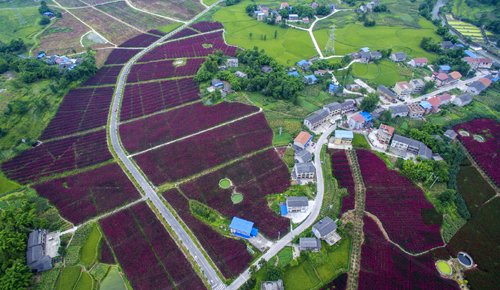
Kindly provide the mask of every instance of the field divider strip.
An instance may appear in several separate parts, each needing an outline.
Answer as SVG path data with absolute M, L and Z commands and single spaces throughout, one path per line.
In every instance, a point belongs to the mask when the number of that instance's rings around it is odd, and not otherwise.
M 142 9 L 140 9 L 132 5 L 133 4 L 129 2 L 131 1 L 125 0 L 126 4 L 131 8 L 138 11 L 148 14 L 158 17 L 159 17 L 173 21 L 178 22 L 180 22 L 185 24 L 188 22 L 174 18 L 169 17 L 153 13 L 147 11 Z M 202 12 L 203 14 L 203 11 Z
M 173 143 L 201 134 L 226 125 L 232 123 L 242 120 L 262 112 L 262 108 L 260 108 L 258 112 L 255 112 L 245 116 L 226 122 L 210 128 L 182 137 L 175 140 L 152 147 L 143 151 L 132 154 L 127 156 L 127 158 L 131 158 L 133 157 L 149 151 L 154 150 Z
M 168 38 L 167 37 L 166 41 L 159 43 L 159 45 L 162 45 L 167 43 L 186 39 L 191 38 L 202 35 L 210 34 L 215 32 L 224 31 L 222 32 L 226 31 L 222 28 L 220 29 L 214 30 L 206 32 L 190 35 L 183 37 L 168 40 Z M 197 58 L 201 58 L 206 56 L 198 56 L 200 57 L 195 57 Z M 192 29 L 190 27 L 186 27 L 184 28 L 188 28 Z M 187 57 L 190 58 L 196 58 L 194 57 Z M 162 61 L 161 60 L 157 60 L 160 61 Z M 163 60 L 165 59 L 161 59 Z M 140 63 L 139 61 L 138 63 Z

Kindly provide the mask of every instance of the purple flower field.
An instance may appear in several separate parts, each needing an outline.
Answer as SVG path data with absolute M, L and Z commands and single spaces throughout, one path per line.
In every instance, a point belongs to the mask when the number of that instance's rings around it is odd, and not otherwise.
M 148 33 L 154 34 L 160 36 L 162 36 L 167 35 L 163 32 L 155 29 L 151 30 L 149 30 Z
M 174 77 L 181 77 L 186 76 L 195 75 L 201 65 L 205 60 L 204 58 L 197 58 L 195 59 L 187 59 L 185 65 L 176 68 L 173 64 L 173 60 L 167 60 L 155 62 L 143 63 L 136 64 L 132 66 L 130 73 L 127 78 L 127 82 L 139 82 L 152 80 L 157 79 L 162 79 Z
M 266 202 L 265 196 L 283 192 L 290 187 L 290 174 L 286 166 L 273 149 L 265 151 L 196 179 L 179 187 L 187 198 L 196 200 L 216 210 L 223 215 L 231 219 L 234 216 L 254 222 L 257 229 L 267 237 L 277 240 L 279 231 L 282 236 L 289 232 L 289 219 L 280 216 L 271 210 Z M 243 195 L 243 201 L 234 205 L 230 198 L 233 190 Z M 224 178 L 229 178 L 233 183 L 233 187 L 225 189 L 219 188 L 219 181 Z
M 201 99 L 198 95 L 199 90 L 198 84 L 191 78 L 183 78 L 185 79 L 169 80 L 129 85 L 125 87 L 120 113 L 120 120 L 123 121 L 151 114 L 155 112 L 171 108 Z
M 170 40 L 171 40 L 179 38 L 186 37 L 192 35 L 198 34 L 198 32 L 193 30 L 189 28 L 186 28 L 178 32 L 172 36 L 167 39 Z
M 116 263 L 114 257 L 108 244 L 104 239 L 102 239 L 101 244 L 99 259 L 100 262 L 103 263 L 110 264 L 114 264 Z
M 76 225 L 96 216 L 110 211 L 124 205 L 141 197 L 138 191 L 117 163 L 113 163 L 88 171 L 82 172 L 72 176 L 55 179 L 42 183 L 33 186 L 40 196 L 47 198 L 50 202 L 56 206 L 62 216 Z
M 387 169 L 386 163 L 376 155 L 370 151 L 364 150 L 357 150 L 358 161 L 366 188 L 366 203 L 365 210 L 375 215 L 382 223 L 391 240 L 398 244 L 411 253 L 419 253 L 444 244 L 440 234 L 440 224 L 425 224 L 422 217 L 422 213 L 429 210 L 434 210 L 433 206 L 426 198 L 423 192 L 417 187 L 407 178 L 396 171 Z
M 222 164 L 246 154 L 268 147 L 272 145 L 273 132 L 268 126 L 263 113 L 261 113 L 250 117 L 194 136 L 135 156 L 134 160 L 153 184 L 158 185 L 168 182 L 173 182 L 193 175 Z
M 119 45 L 119 47 L 146 47 L 148 46 L 154 42 L 159 39 L 159 37 L 147 34 L 141 34 L 128 40 Z
M 82 86 L 95 86 L 115 84 L 117 80 L 117 78 L 123 66 L 103 66 L 98 70 L 96 74 L 88 79 Z
M 342 202 L 342 207 L 340 211 L 340 215 L 350 210 L 354 209 L 355 205 L 355 186 L 349 163 L 346 154 L 344 150 L 336 151 L 330 151 L 332 164 L 332 171 L 333 177 L 337 179 L 339 183 L 339 188 L 345 188 L 348 190 L 349 194 L 343 197 Z
M 39 180 L 40 178 L 76 169 L 80 169 L 101 163 L 109 160 L 113 158 L 107 146 L 106 135 L 106 130 L 101 130 L 84 135 L 76 136 L 44 143 L 37 147 L 30 149 L 24 151 L 10 160 L 2 163 L 2 170 L 7 177 L 23 184 Z
M 201 279 L 197 275 L 189 262 L 165 228 L 145 202 L 142 202 L 118 213 L 100 220 L 101 227 L 110 241 L 114 251 L 128 279 L 135 289 L 175 289 L 174 285 L 179 289 L 206 289 Z
M 74 89 L 67 93 L 58 109 L 56 114 L 45 129 L 40 138 L 42 140 L 46 140 L 92 129 L 106 125 L 110 106 L 113 95 L 114 87 L 99 87 L 97 88 L 88 88 Z
M 362 246 L 361 253 L 361 260 L 358 289 L 363 290 L 410 289 L 446 290 L 450 289 L 460 289 L 455 281 L 444 279 L 441 278 L 436 268 L 434 259 L 430 253 L 413 257 L 408 255 L 392 244 L 386 241 L 382 233 L 374 220 L 365 215 L 363 220 L 364 224 L 363 230 L 365 234 L 365 241 Z
M 242 272 L 248 267 L 254 257 L 246 250 L 246 246 L 244 242 L 239 240 L 225 237 L 221 235 L 192 215 L 188 204 L 188 200 L 182 196 L 177 189 L 171 189 L 161 194 L 174 209 L 197 238 L 207 253 L 226 279 L 238 276 Z
M 127 151 L 131 153 L 139 151 L 198 132 L 217 125 L 249 114 L 258 111 L 258 107 L 246 105 L 241 103 L 233 103 L 225 102 L 212 106 L 205 106 L 200 101 L 193 104 L 181 107 L 177 109 L 158 114 L 131 122 L 122 124 L 119 127 L 120 137 L 123 145 Z
M 198 22 L 192 25 L 191 26 L 191 27 L 203 33 L 206 32 L 216 30 L 224 28 L 223 27 L 222 23 L 218 22 Z
M 114 49 L 109 55 L 107 59 L 106 60 L 105 65 L 120 64 L 124 64 L 128 62 L 134 55 L 141 51 L 140 49 Z
M 211 54 L 215 50 L 222 50 L 225 55 L 236 57 L 236 53 L 237 47 L 226 45 L 222 37 L 222 31 L 201 35 L 175 41 L 169 42 L 156 47 L 143 56 L 138 62 L 148 62 L 154 60 L 170 59 L 174 58 L 189 57 L 202 57 Z M 212 47 L 203 48 L 203 44 L 211 44 Z

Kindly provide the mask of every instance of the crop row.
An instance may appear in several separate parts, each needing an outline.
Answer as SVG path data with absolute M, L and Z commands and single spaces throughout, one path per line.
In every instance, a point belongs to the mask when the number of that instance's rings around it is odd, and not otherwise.
M 117 78 L 123 66 L 104 66 L 99 69 L 96 74 L 88 79 L 83 85 L 84 86 L 95 86 L 106 85 L 115 84 L 117 80 Z
M 339 187 L 348 189 L 349 194 L 343 197 L 342 202 L 342 207 L 340 213 L 341 215 L 349 210 L 354 209 L 355 203 L 355 185 L 354 181 L 348 160 L 346 154 L 344 150 L 334 151 L 328 152 L 331 154 L 332 168 L 332 175 L 336 178 L 339 183 Z
M 284 192 L 290 185 L 290 176 L 287 167 L 277 155 L 273 148 L 265 151 L 198 178 L 188 183 L 182 184 L 180 188 L 187 198 L 196 200 L 216 210 L 227 218 L 238 217 L 254 222 L 256 228 L 266 236 L 273 239 L 278 239 L 278 231 L 282 236 L 289 232 L 289 220 L 274 213 L 267 204 L 266 199 L 267 195 Z M 233 190 L 243 195 L 243 201 L 234 205 L 231 198 Z M 232 182 L 233 187 L 224 189 L 219 186 L 219 181 L 224 178 L 229 178 Z
M 222 50 L 226 56 L 236 56 L 236 47 L 226 45 L 222 37 L 222 32 L 215 32 L 208 34 L 195 36 L 190 38 L 186 38 L 181 40 L 170 42 L 164 44 L 156 47 L 143 56 L 138 62 L 146 62 L 154 60 L 188 57 L 200 57 L 209 55 L 215 50 Z
M 147 81 L 157 79 L 195 75 L 201 65 L 205 59 L 203 58 L 198 58 L 196 59 L 187 59 L 185 65 L 179 67 L 175 67 L 172 60 L 166 60 L 155 62 L 145 63 L 141 63 L 133 65 L 129 74 L 127 78 L 127 82 L 134 82 Z
M 134 159 L 154 185 L 158 185 L 168 182 L 173 182 L 193 175 L 222 164 L 246 154 L 271 146 L 273 135 L 272 131 L 268 126 L 263 113 L 253 116 L 191 137 L 135 156 Z
M 128 123 L 120 124 L 119 129 L 120 137 L 126 150 L 131 153 L 139 151 L 198 132 L 217 125 L 249 114 L 258 111 L 258 107 L 246 105 L 241 103 L 235 103 L 223 102 L 219 104 L 211 106 L 206 106 L 200 102 L 189 105 L 183 106 L 177 109 L 154 115 Z
M 80 169 L 104 162 L 113 158 L 107 147 L 106 134 L 106 130 L 101 130 L 84 135 L 76 136 L 44 143 L 37 147 L 30 149 L 24 151 L 10 160 L 2 163 L 2 170 L 6 176 L 23 184 L 38 180 L 43 177 L 65 172 L 71 170 Z
M 99 261 L 102 263 L 111 264 L 115 264 L 115 260 L 110 248 L 108 244 L 105 239 L 102 239 L 101 244 L 100 252 L 99 257 Z
M 199 89 L 197 83 L 191 78 L 185 78 L 176 80 L 167 80 L 159 82 L 144 83 L 131 85 L 127 85 L 125 89 L 120 112 L 120 120 L 126 120 L 139 117 L 178 106 L 187 103 L 199 100 Z
M 188 200 L 181 195 L 177 189 L 171 189 L 161 194 L 174 209 L 193 233 L 201 244 L 209 256 L 224 276 L 227 279 L 238 276 L 242 272 L 248 267 L 253 258 L 246 249 L 245 243 L 241 241 L 223 236 L 210 227 L 193 216 L 189 208 Z
M 174 284 L 178 290 L 191 289 L 207 289 L 194 271 L 189 262 L 162 224 L 145 202 L 133 206 L 129 209 L 117 213 L 100 221 L 103 230 L 110 241 L 112 247 L 123 269 L 134 289 L 174 289 Z
M 155 29 L 151 30 L 149 30 L 148 33 L 154 34 L 160 36 L 162 36 L 167 35 L 163 32 Z
M 218 22 L 198 22 L 192 25 L 191 26 L 191 27 L 203 33 L 204 32 L 212 31 L 215 30 L 222 29 L 223 27 L 222 23 Z
M 37 191 L 39 195 L 47 199 L 56 206 L 62 216 L 74 224 L 77 225 L 96 216 L 110 211 L 126 204 L 141 197 L 139 193 L 133 184 L 117 163 L 113 163 L 71 176 L 60 178 L 37 184 L 33 186 Z
M 365 210 L 377 216 L 381 221 L 391 240 L 403 247 L 406 250 L 413 253 L 418 253 L 439 246 L 443 244 L 439 229 L 440 229 L 440 224 L 425 224 L 420 213 L 426 211 L 435 211 L 434 207 L 426 198 L 423 192 L 412 183 L 409 179 L 395 171 L 388 169 L 384 161 L 379 158 L 376 154 L 366 150 L 357 150 L 358 161 L 366 188 L 366 203 Z
M 167 39 L 171 40 L 175 39 L 189 36 L 193 35 L 198 34 L 198 32 L 193 30 L 189 28 L 186 28 L 178 32 L 172 36 Z
M 131 58 L 139 52 L 142 50 L 138 49 L 114 49 L 109 55 L 107 59 L 106 60 L 105 65 L 118 64 L 124 64 L 128 62 Z
M 467 149 L 477 162 L 481 166 L 497 185 L 500 185 L 500 162 L 496 159 L 500 159 L 500 124 L 494 120 L 488 119 L 477 119 L 469 122 L 460 124 L 453 128 L 457 132 L 462 129 L 470 133 L 468 137 L 459 134 L 458 136 Z M 474 139 L 474 135 L 480 135 L 484 140 L 482 143 Z
M 365 216 L 363 230 L 365 234 L 365 240 L 362 246 L 361 253 L 361 260 L 358 289 L 362 290 L 367 289 L 373 290 L 392 289 L 459 289 L 458 285 L 455 281 L 441 278 L 438 273 L 434 264 L 435 262 L 431 254 L 427 253 L 423 255 L 412 257 L 403 252 L 398 248 L 386 241 L 376 222 L 368 216 Z
M 45 140 L 85 131 L 107 125 L 106 124 L 113 93 L 115 87 L 99 87 L 97 88 L 90 88 L 74 89 L 67 93 L 58 109 L 56 114 L 45 129 L 40 138 L 41 140 Z
M 153 43 L 154 42 L 159 39 L 159 37 L 148 34 L 141 34 L 128 40 L 119 45 L 119 47 L 146 47 Z

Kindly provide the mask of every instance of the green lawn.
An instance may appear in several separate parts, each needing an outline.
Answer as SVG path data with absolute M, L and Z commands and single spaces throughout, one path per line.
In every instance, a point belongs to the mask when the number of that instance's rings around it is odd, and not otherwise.
M 56 290 L 72 290 L 77 282 L 80 275 L 81 270 L 81 266 L 68 266 L 63 269 L 63 270 L 56 284 Z
M 336 276 L 335 273 L 335 268 L 334 270 L 332 264 L 328 263 L 325 263 L 325 264 L 315 269 L 323 283 L 328 283 Z
M 225 39 L 228 44 L 236 45 L 246 49 L 253 49 L 256 45 L 259 49 L 264 49 L 267 54 L 275 59 L 280 63 L 284 65 L 291 65 L 302 59 L 308 58 L 317 54 L 309 34 L 305 31 L 294 29 L 268 25 L 258 21 L 249 16 L 245 12 L 245 7 L 254 2 L 246 0 L 235 5 L 224 7 L 217 11 L 212 19 L 223 23 L 226 31 L 225 35 Z M 273 37 L 277 31 L 277 38 Z M 265 34 L 266 40 L 263 39 Z
M 74 290 L 92 290 L 93 288 L 93 281 L 90 275 L 86 272 L 82 272 L 81 276 Z
M 97 257 L 97 247 L 101 238 L 101 235 L 99 230 L 97 226 L 94 226 L 83 246 L 81 249 L 80 254 L 80 259 L 82 263 L 88 266 L 92 265 Z
M 233 202 L 234 203 L 238 203 L 242 201 L 243 199 L 243 198 L 242 194 L 237 193 L 231 196 L 232 203 Z
M 400 81 L 405 81 L 409 79 L 409 78 L 400 73 L 401 68 L 398 65 L 388 61 L 381 61 L 379 65 L 374 63 L 366 64 L 357 63 L 353 64 L 353 69 L 351 73 L 353 76 L 370 80 L 370 81 L 387 86 L 391 86 Z M 342 71 L 337 72 L 337 76 L 342 76 Z
M 364 135 L 356 133 L 354 133 L 354 138 L 352 142 L 352 145 L 355 147 L 360 147 L 369 149 L 371 148 L 369 144 Z
M 278 253 L 279 260 L 278 267 L 282 268 L 283 267 L 287 265 L 293 258 L 293 254 L 292 247 L 285 247 L 283 250 Z
M 160 31 L 161 31 L 165 33 L 168 33 L 174 30 L 180 26 L 182 26 L 182 23 L 178 22 L 180 23 L 175 23 L 162 27 L 156 29 Z
M 225 188 L 229 187 L 230 185 L 230 181 L 228 179 L 224 179 L 220 181 L 220 184 L 219 182 L 220 187 Z
M 273 145 L 277 147 L 287 145 L 293 141 L 291 134 L 287 132 L 282 132 L 280 136 L 279 133 L 279 132 L 273 136 Z
M 127 290 L 127 289 L 116 267 L 112 267 L 105 279 L 101 282 L 100 290 Z
M 307 262 L 303 262 L 297 266 L 291 268 L 284 273 L 284 285 L 287 290 L 303 290 L 310 289 L 319 285 L 321 281 L 317 277 L 311 265 Z
M 10 9 L 0 10 L 0 27 L 2 27 L 0 34 L 0 43 L 8 42 L 12 39 L 22 38 L 24 42 L 33 43 L 32 39 L 35 34 L 44 28 L 37 23 L 41 17 L 36 7 L 32 8 L 17 9 L 18 11 L 27 22 L 25 25 L 21 25 L 19 20 L 16 14 Z
M 420 48 L 420 43 L 423 37 L 433 37 L 437 42 L 441 41 L 441 37 L 435 33 L 436 28 L 427 20 L 421 18 L 419 24 L 424 28 L 418 29 L 400 26 L 385 26 L 365 27 L 360 24 L 349 24 L 341 28 L 336 28 L 335 33 L 335 55 L 343 55 L 358 51 L 363 47 L 369 46 L 372 51 L 392 48 L 394 52 L 401 51 L 407 53 L 408 58 L 419 57 L 426 57 L 431 61 L 437 58 L 439 55 L 427 52 Z M 328 40 L 332 28 L 317 30 L 313 32 L 320 48 L 323 50 Z
M 335 269 L 336 270 L 343 269 L 347 269 L 348 267 L 349 258 L 351 243 L 351 237 L 349 237 L 341 240 L 339 243 L 341 243 L 339 248 L 334 251 L 328 253 L 328 255 L 332 264 Z
M 0 172 L 0 194 L 10 191 L 20 188 L 20 185 L 17 183 L 5 177 L 1 171 Z
M 106 264 L 97 263 L 93 268 L 92 267 L 91 274 L 95 280 L 100 281 L 106 276 L 110 268 L 110 266 Z M 104 239 L 103 242 L 105 242 Z

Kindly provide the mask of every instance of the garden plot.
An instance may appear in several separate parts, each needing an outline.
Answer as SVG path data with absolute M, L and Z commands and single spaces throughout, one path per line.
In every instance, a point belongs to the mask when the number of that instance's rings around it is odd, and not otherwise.
M 196 200 L 214 209 L 227 218 L 238 217 L 254 222 L 257 229 L 267 237 L 274 239 L 278 239 L 278 231 L 282 236 L 289 232 L 289 219 L 280 216 L 271 210 L 267 204 L 265 196 L 283 192 L 290 187 L 290 175 L 286 166 L 277 155 L 273 148 L 237 162 L 184 184 L 180 186 L 181 191 L 187 198 Z M 219 186 L 219 181 L 224 178 L 228 178 L 234 183 L 230 188 L 224 189 Z M 232 199 L 232 194 L 240 194 L 243 198 L 241 202 L 235 203 Z
M 45 30 L 38 39 L 42 42 L 36 51 L 44 51 L 47 55 L 54 54 L 65 54 L 72 53 L 73 48 L 77 52 L 85 51 L 85 48 L 80 44 L 80 40 L 83 35 L 90 31 L 90 29 L 67 12 L 62 14 L 62 19 L 58 19 L 55 24 Z
M 476 161 L 498 186 L 500 183 L 500 162 L 498 162 L 500 150 L 500 124 L 494 120 L 488 119 L 477 119 L 472 121 L 458 125 L 453 128 L 456 131 L 463 130 L 467 131 L 469 136 L 465 136 L 460 133 L 458 137 Z M 479 142 L 473 135 L 478 135 L 486 139 L 484 142 Z
M 188 200 L 176 189 L 171 189 L 161 194 L 173 208 L 183 221 L 197 238 L 206 252 L 226 279 L 236 277 L 248 267 L 253 258 L 247 250 L 246 244 L 242 241 L 236 239 L 225 237 L 220 234 L 211 227 L 207 225 L 195 217 L 191 212 Z
M 258 107 L 246 105 L 241 103 L 233 103 L 225 102 L 212 106 L 205 106 L 200 102 L 189 105 L 183 106 L 177 109 L 158 114 L 131 122 L 125 123 L 119 126 L 120 137 L 123 145 L 128 152 L 132 153 L 165 143 L 182 137 L 202 131 L 209 128 L 241 117 L 258 111 Z M 190 119 L 185 117 L 190 115 Z
M 328 151 L 331 155 L 332 168 L 332 172 L 333 176 L 337 179 L 340 188 L 346 188 L 349 194 L 342 198 L 342 207 L 340 211 L 340 215 L 350 210 L 354 209 L 355 201 L 355 184 L 347 157 L 345 151 L 341 150 L 342 151 Z
M 146 34 L 145 33 L 136 36 L 126 41 L 119 45 L 119 47 L 147 47 L 159 39 L 159 37 L 154 35 Z
M 84 135 L 76 136 L 44 143 L 37 147 L 30 149 L 24 151 L 10 160 L 2 163 L 2 170 L 7 177 L 17 181 L 22 184 L 26 184 L 38 180 L 42 178 L 72 170 L 81 169 L 107 161 L 113 158 L 107 146 L 106 135 L 106 130 L 101 130 Z
M 199 1 L 193 0 L 183 0 L 169 1 L 147 0 L 131 0 L 132 5 L 140 9 L 153 13 L 165 16 L 176 18 L 182 20 L 188 20 L 192 18 L 196 15 L 203 11 L 204 7 Z
M 396 171 L 387 169 L 385 162 L 376 155 L 370 151 L 364 150 L 357 150 L 358 160 L 364 183 L 366 187 L 366 205 L 365 210 L 375 215 L 380 220 L 390 239 L 397 244 L 406 250 L 412 253 L 419 253 L 444 244 L 440 234 L 440 228 L 441 224 L 435 224 L 427 218 L 427 214 L 435 212 L 433 205 L 427 200 L 423 192 L 412 183 L 413 182 Z
M 168 38 L 168 40 L 172 40 L 189 36 L 193 35 L 198 34 L 198 32 L 189 28 L 184 28 L 184 29 L 178 32 L 172 36 Z M 164 33 L 162 32 L 160 31 L 160 33 Z
M 143 31 L 147 31 L 155 28 L 169 25 L 175 22 L 165 18 L 159 17 L 133 9 L 128 6 L 124 0 L 119 2 L 115 2 L 109 3 L 103 5 L 95 6 L 99 9 L 121 20 L 134 26 Z
M 174 285 L 178 289 L 206 289 L 202 281 L 196 273 L 189 262 L 165 228 L 162 223 L 144 201 L 127 209 L 100 220 L 100 224 L 112 247 L 120 264 L 132 286 L 136 289 L 174 289 Z
M 113 163 L 102 167 L 80 173 L 76 175 L 52 180 L 34 186 L 40 196 L 46 198 L 57 207 L 61 215 L 76 225 L 96 216 L 110 211 L 126 204 L 141 197 L 139 193 L 133 184 L 117 163 Z
M 445 290 L 458 289 L 458 284 L 454 281 L 446 279 L 442 279 L 439 275 L 435 266 L 435 261 L 430 253 L 413 257 L 408 255 L 387 241 L 374 220 L 365 215 L 363 220 L 364 224 L 363 229 L 365 240 L 362 246 L 361 253 L 362 258 L 360 268 L 358 289 L 362 290 L 385 289 L 441 289 Z
M 176 68 L 173 64 L 174 60 L 168 60 L 153 62 L 145 63 L 141 63 L 133 65 L 129 74 L 128 73 L 127 81 L 128 83 L 135 82 L 139 82 L 152 80 L 157 79 L 164 79 L 168 78 L 177 77 L 194 76 L 197 72 L 201 65 L 205 60 L 205 58 L 191 58 L 187 59 L 185 64 Z
M 164 183 L 177 181 L 225 163 L 249 153 L 266 148 L 272 145 L 273 132 L 268 126 L 264 114 L 260 113 L 251 117 L 232 123 L 156 149 L 142 153 L 133 157 L 134 160 L 153 184 L 160 185 Z
M 49 123 L 41 135 L 40 139 L 45 140 L 64 136 L 97 128 L 106 125 L 109 111 L 109 107 L 111 103 L 114 87 L 100 87 L 98 88 L 82 88 L 74 89 L 68 92 L 61 103 L 55 116 Z
M 81 9 L 72 9 L 71 11 L 74 15 L 93 28 L 99 33 L 113 44 L 119 45 L 129 39 L 141 34 L 141 31 L 133 28 L 108 16 L 99 10 L 95 8 L 83 8 Z
M 109 55 L 106 60 L 105 65 L 120 64 L 124 64 L 128 62 L 134 55 L 138 53 L 141 49 L 114 49 Z
M 99 69 L 96 74 L 89 78 L 82 86 L 90 86 L 111 85 L 115 85 L 117 78 L 120 73 L 123 66 L 107 66 Z

